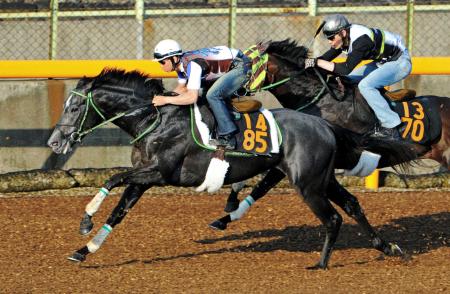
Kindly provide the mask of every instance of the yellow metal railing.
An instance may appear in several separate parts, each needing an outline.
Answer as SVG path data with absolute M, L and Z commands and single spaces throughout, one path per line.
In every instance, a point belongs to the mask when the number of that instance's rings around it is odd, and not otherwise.
M 119 68 L 127 70 L 138 70 L 156 78 L 172 78 L 176 77 L 176 73 L 164 73 L 157 62 L 150 60 L 0 60 L 0 68 L 5 69 L 0 72 L 0 78 L 73 78 L 92 77 L 98 75 L 104 67 L 110 67 Z M 450 57 L 413 57 L 412 62 L 413 66 L 412 71 L 412 75 L 446 75 L 450 74 Z M 337 59 L 338 62 L 343 60 Z

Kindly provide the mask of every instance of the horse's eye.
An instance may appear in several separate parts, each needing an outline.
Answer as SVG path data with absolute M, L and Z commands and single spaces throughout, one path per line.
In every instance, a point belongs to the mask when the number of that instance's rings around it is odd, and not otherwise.
M 77 107 L 72 107 L 70 111 L 72 113 L 80 111 L 79 110 L 79 108 Z

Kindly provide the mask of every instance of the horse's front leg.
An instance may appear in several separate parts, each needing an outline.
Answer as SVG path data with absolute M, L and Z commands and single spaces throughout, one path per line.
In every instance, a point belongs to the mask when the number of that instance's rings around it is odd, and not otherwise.
M 151 185 L 133 185 L 128 186 L 123 193 L 119 202 L 111 214 L 107 221 L 98 232 L 95 237 L 90 240 L 87 245 L 78 250 L 72 255 L 68 259 L 72 261 L 81 262 L 86 259 L 87 254 L 96 252 L 100 247 L 105 240 L 107 236 L 111 233 L 114 227 L 121 222 L 131 208 L 135 205 L 142 195 Z
M 74 254 L 68 258 L 73 261 L 84 261 L 87 254 L 95 252 L 100 246 L 112 230 L 113 227 L 121 221 L 128 211 L 138 200 L 145 191 L 154 184 L 163 184 L 165 183 L 162 176 L 154 165 L 149 165 L 144 167 L 139 168 L 115 175 L 110 178 L 105 185 L 105 189 L 110 190 L 120 185 L 129 185 L 122 195 L 120 200 L 107 222 L 99 231 L 95 237 L 85 246 L 74 253 Z
M 257 184 L 250 194 L 250 195 L 240 202 L 237 208 L 229 214 L 221 218 L 216 220 L 209 224 L 210 227 L 217 230 L 225 230 L 230 222 L 240 219 L 250 207 L 254 202 L 266 195 L 268 191 L 281 181 L 285 176 L 283 172 L 275 168 L 271 168 L 267 173 L 263 179 Z
M 82 235 L 87 235 L 92 231 L 93 225 L 92 218 L 99 208 L 103 201 L 112 189 L 122 184 L 124 180 L 133 170 L 127 171 L 113 176 L 105 185 L 105 187 L 102 187 L 98 193 L 94 196 L 90 202 L 86 205 L 85 212 L 80 223 L 79 233 Z

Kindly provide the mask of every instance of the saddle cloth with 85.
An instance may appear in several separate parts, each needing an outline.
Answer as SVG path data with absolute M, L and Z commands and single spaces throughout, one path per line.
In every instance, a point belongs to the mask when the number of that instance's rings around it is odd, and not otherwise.
M 278 153 L 279 151 L 280 140 L 278 130 L 275 119 L 273 117 L 272 113 L 266 109 L 262 108 L 257 111 L 237 114 L 237 119 L 235 122 L 240 132 L 236 136 L 237 142 L 236 151 L 261 155 L 268 155 L 271 153 Z

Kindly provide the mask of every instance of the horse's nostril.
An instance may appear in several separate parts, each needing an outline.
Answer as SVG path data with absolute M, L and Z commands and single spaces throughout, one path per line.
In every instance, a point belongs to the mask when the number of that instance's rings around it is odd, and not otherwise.
M 59 145 L 58 142 L 54 142 L 50 144 L 52 145 L 50 146 L 55 147 Z

